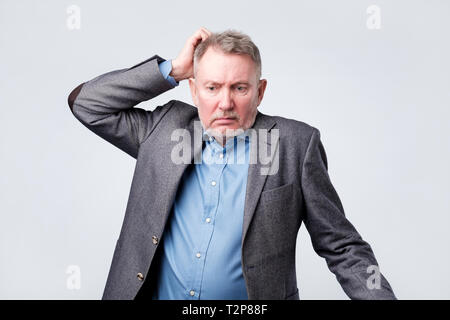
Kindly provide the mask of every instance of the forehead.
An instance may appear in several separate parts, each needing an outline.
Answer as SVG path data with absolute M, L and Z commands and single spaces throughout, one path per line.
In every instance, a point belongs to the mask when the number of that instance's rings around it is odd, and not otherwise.
M 196 79 L 203 81 L 227 82 L 238 81 L 253 81 L 253 78 L 256 78 L 256 65 L 249 55 L 233 54 L 225 53 L 217 49 L 210 47 L 196 64 Z

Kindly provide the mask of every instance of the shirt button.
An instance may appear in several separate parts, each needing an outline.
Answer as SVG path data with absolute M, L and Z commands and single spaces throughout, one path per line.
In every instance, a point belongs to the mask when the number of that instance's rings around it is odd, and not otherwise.
M 143 281 L 144 277 L 142 273 L 139 272 L 137 275 L 137 278 L 141 281 Z
M 216 181 L 212 181 L 211 184 L 213 186 L 217 185 L 216 184 Z
M 158 237 L 154 236 L 152 236 L 152 243 L 155 245 L 159 244 L 158 243 Z
M 223 153 L 220 153 L 219 156 L 221 159 L 224 157 Z
M 188 293 L 192 296 L 196 295 L 195 294 L 195 291 L 192 290 Z
M 197 258 L 200 258 L 201 256 L 200 252 L 199 254 L 198 252 L 196 255 Z
M 206 222 L 209 223 L 210 223 L 211 219 L 212 218 L 206 218 Z

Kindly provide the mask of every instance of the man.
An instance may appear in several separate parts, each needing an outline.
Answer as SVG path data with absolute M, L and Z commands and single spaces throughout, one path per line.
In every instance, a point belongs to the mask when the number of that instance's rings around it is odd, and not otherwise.
M 75 88 L 69 96 L 69 105 L 75 117 L 93 132 L 134 157 L 137 161 L 123 225 L 116 247 L 102 299 L 300 299 L 296 279 L 295 250 L 298 231 L 303 220 L 311 237 L 314 250 L 324 258 L 345 292 L 352 299 L 396 299 L 390 285 L 378 269 L 377 262 L 369 244 L 364 241 L 353 226 L 345 217 L 343 207 L 327 173 L 327 160 L 318 129 L 299 121 L 263 114 L 256 109 L 262 101 L 267 82 L 261 77 L 261 61 L 259 51 L 249 37 L 239 32 L 229 31 L 214 34 L 202 27 L 190 37 L 176 59 L 167 61 L 156 55 L 128 69 L 117 70 L 99 76 Z M 195 107 L 175 99 L 150 111 L 133 107 L 176 86 L 179 82 L 188 79 Z M 269 163 L 261 154 L 267 155 L 267 150 L 277 151 L 269 153 Z M 189 146 L 180 151 L 180 140 Z M 200 142 L 196 140 L 200 120 Z

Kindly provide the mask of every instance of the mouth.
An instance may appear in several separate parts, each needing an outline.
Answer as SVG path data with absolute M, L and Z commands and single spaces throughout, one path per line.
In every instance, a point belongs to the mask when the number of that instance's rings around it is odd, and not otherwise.
M 230 123 L 236 120 L 235 118 L 229 117 L 221 117 L 223 118 L 218 118 L 214 121 L 222 124 L 224 124 Z

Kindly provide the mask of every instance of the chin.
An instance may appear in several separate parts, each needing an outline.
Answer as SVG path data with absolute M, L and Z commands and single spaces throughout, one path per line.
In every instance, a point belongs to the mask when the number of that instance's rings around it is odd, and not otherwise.
M 233 137 L 242 133 L 245 130 L 241 127 L 235 127 L 237 126 L 226 127 L 220 126 L 218 127 L 211 127 L 207 129 L 208 134 L 212 135 L 216 137 L 227 137 L 225 138 Z

